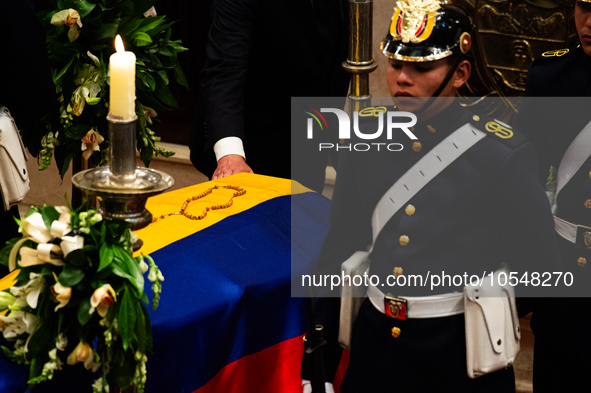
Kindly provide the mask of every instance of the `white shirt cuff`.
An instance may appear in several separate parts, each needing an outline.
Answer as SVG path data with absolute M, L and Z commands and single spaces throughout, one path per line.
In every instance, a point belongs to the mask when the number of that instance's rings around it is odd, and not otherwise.
M 246 161 L 245 154 L 242 140 L 238 137 L 226 137 L 219 140 L 215 143 L 213 147 L 217 162 L 218 160 L 227 155 L 234 154 L 241 155 Z

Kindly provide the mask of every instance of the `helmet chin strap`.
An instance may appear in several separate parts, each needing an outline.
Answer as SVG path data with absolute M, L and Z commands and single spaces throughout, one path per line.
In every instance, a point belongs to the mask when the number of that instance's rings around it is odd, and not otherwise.
M 425 103 L 425 104 L 415 111 L 415 115 L 419 115 L 423 113 L 432 106 L 435 101 L 440 95 L 449 82 L 451 78 L 457 69 L 461 61 L 464 60 L 464 55 L 460 55 L 456 61 L 450 69 L 447 74 L 443 81 L 438 88 L 433 94 Z

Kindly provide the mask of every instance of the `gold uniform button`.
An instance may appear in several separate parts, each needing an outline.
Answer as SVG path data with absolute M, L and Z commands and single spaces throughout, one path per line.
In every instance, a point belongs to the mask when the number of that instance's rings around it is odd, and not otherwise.
M 436 131 L 437 130 L 433 127 L 429 125 L 428 124 L 427 128 L 430 133 L 435 133 Z
M 420 152 L 422 148 L 422 144 L 419 142 L 413 142 L 412 147 L 413 151 L 418 152 Z
M 585 267 L 587 262 L 586 259 L 587 258 L 581 257 L 579 259 L 578 257 L 577 263 L 579 267 Z
M 409 244 L 409 237 L 405 235 L 401 235 L 399 239 L 399 242 L 401 246 L 405 246 Z
M 479 121 L 480 119 L 481 118 L 477 115 L 474 115 L 473 118 L 474 121 Z
M 391 333 L 394 338 L 398 338 L 399 337 L 401 333 L 401 329 L 397 327 L 393 327 L 391 331 Z
M 408 129 L 410 129 L 410 131 L 414 132 L 415 131 L 415 127 L 413 126 L 412 126 Z
M 591 207 L 591 199 L 587 199 L 584 203 L 585 208 L 590 209 Z
M 412 216 L 415 212 L 416 211 L 415 207 L 411 204 L 409 204 L 405 209 L 405 213 L 410 216 Z
M 395 267 L 393 270 L 393 275 L 396 277 L 401 276 L 403 273 L 403 269 L 400 267 Z
M 589 176 L 591 179 L 591 172 L 589 172 Z

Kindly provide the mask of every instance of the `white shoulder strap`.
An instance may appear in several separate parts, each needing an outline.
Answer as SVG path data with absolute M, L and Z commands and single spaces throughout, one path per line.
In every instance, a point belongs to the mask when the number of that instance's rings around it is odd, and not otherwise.
M 372 217 L 372 246 L 380 232 L 393 215 L 401 208 L 430 181 L 477 142 L 487 135 L 468 123 L 452 133 L 429 152 L 403 175 L 396 182 L 382 197 L 374 210 Z
M 556 197 L 562 189 L 572 178 L 591 154 L 591 120 L 577 136 L 570 145 L 564 155 L 560 163 L 557 174 L 557 182 Z

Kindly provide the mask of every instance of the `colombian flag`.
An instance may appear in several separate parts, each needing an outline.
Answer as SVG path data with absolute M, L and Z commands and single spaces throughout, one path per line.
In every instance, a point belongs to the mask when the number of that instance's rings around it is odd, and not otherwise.
M 248 190 L 244 196 L 236 197 L 232 206 L 228 209 L 209 211 L 205 219 L 197 221 L 181 216 L 169 216 L 135 233 L 144 241 L 142 252 L 151 254 L 163 272 L 165 279 L 160 307 L 151 316 L 153 326 L 154 354 L 148 358 L 148 381 L 145 393 L 179 392 L 212 393 L 230 392 L 259 393 L 263 392 L 284 393 L 301 392 L 300 370 L 304 347 L 302 339 L 307 327 L 307 298 L 291 298 L 291 277 L 311 272 L 319 252 L 328 226 L 329 203 L 327 199 L 288 180 L 249 174 L 240 174 L 164 194 L 150 199 L 147 207 L 155 217 L 179 210 L 187 198 L 201 193 L 214 185 L 236 185 Z M 190 203 L 187 212 L 198 216 L 207 206 L 226 203 L 235 191 L 220 188 L 203 198 Z

